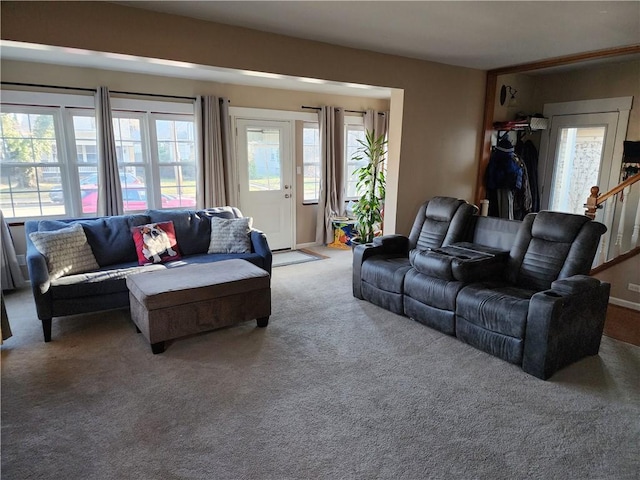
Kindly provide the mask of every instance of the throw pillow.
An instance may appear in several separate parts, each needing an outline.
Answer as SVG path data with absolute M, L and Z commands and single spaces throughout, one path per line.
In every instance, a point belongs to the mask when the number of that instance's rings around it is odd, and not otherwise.
M 89 244 L 83 228 L 80 224 L 76 223 L 68 227 L 51 231 L 39 231 L 30 233 L 29 237 L 38 251 L 46 258 L 50 279 L 54 280 L 65 275 L 70 275 L 98 269 L 99 267 Z
M 180 259 L 181 255 L 177 244 L 174 226 L 172 221 L 168 221 L 137 226 L 132 228 L 133 238 L 137 252 L 139 265 L 145 265 L 155 263 L 161 263 Z
M 211 217 L 211 235 L 209 248 L 207 253 L 251 253 L 251 242 L 249 234 L 251 230 L 252 217 L 244 217 L 231 219 L 227 219 L 216 217 Z

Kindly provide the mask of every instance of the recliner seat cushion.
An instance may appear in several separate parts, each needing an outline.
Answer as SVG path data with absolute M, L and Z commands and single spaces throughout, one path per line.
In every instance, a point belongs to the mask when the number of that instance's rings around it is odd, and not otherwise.
M 535 291 L 493 282 L 468 285 L 462 289 L 457 296 L 456 315 L 479 327 L 489 331 L 520 339 L 524 338 L 529 307 L 529 302 Z
M 363 281 L 377 288 L 385 291 L 399 294 L 403 292 L 404 277 L 410 267 L 409 259 L 404 257 L 381 255 L 369 259 L 363 263 L 361 277 Z
M 404 294 L 423 304 L 443 310 L 454 312 L 456 307 L 456 297 L 463 285 L 461 282 L 443 280 L 425 275 L 412 268 L 407 273 L 405 277 L 404 288 Z

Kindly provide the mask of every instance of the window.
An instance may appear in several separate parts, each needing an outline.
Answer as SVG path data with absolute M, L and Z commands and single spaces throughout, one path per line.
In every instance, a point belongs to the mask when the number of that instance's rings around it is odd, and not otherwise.
M 357 178 L 354 174 L 355 170 L 366 164 L 366 160 L 355 161 L 353 157 L 361 146 L 358 140 L 364 141 L 365 137 L 364 125 L 349 124 L 345 124 L 345 200 L 350 200 L 357 199 L 358 195 L 356 187 Z
M 93 97 L 44 93 L 3 91 L 3 103 L 0 115 L 0 205 L 6 217 L 15 220 L 37 217 L 72 217 L 97 214 L 98 170 L 98 153 L 96 123 Z M 183 208 L 196 206 L 196 166 L 195 123 L 192 104 L 118 99 L 112 99 L 114 133 L 125 212 L 143 211 L 149 208 Z
M 0 134 L 2 143 L 0 157 L 0 206 L 7 217 L 32 217 L 64 214 L 64 207 L 53 202 L 50 198 L 64 176 L 66 168 L 60 140 L 62 133 L 61 119 L 59 109 L 51 108 L 9 106 L 1 111 Z
M 161 204 L 163 208 L 192 207 L 196 206 L 196 162 L 195 139 L 195 125 L 193 120 L 177 116 L 169 116 L 159 117 L 154 117 L 155 125 L 158 165 L 160 181 Z
M 121 184 L 123 191 L 123 205 L 125 212 L 143 211 L 150 208 L 191 208 L 196 206 L 196 160 L 195 123 L 193 114 L 152 113 L 150 107 L 172 110 L 171 104 L 160 103 L 140 102 L 147 107 L 147 112 L 132 112 L 119 110 L 113 112 L 114 132 Z
M 312 122 L 305 122 L 303 128 L 303 174 L 304 192 L 303 201 L 307 203 L 318 202 L 321 180 L 319 128 L 318 123 Z M 364 140 L 365 135 L 362 117 L 345 117 L 345 200 L 357 199 L 356 183 L 357 179 L 354 175 L 354 171 L 365 163 L 365 161 L 353 161 L 352 157 L 360 147 L 358 140 Z
M 321 172 L 319 134 L 319 127 L 317 123 L 304 123 L 303 130 L 303 201 L 308 203 L 317 202 L 319 198 Z

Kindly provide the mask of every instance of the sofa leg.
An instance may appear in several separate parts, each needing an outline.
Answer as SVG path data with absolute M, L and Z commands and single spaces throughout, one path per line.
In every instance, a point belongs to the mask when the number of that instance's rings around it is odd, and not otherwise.
M 151 347 L 153 354 L 159 354 L 164 352 L 165 350 L 165 341 L 155 343 L 151 344 Z
M 269 319 L 269 317 L 262 317 L 257 319 L 257 326 L 261 328 L 267 327 Z
M 51 341 L 52 331 L 52 318 L 47 318 L 49 319 L 43 319 L 42 322 L 43 332 L 44 336 L 44 340 L 45 342 L 49 342 Z

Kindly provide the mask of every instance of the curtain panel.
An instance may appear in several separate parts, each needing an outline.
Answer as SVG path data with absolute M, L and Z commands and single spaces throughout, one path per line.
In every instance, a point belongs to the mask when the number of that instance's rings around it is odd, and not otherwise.
M 199 208 L 208 208 L 218 206 L 238 206 L 237 192 L 233 183 L 232 142 L 229 109 L 229 99 L 213 96 L 200 96 L 197 101 L 196 110 L 198 117 L 199 132 L 198 151 L 199 155 L 198 164 L 198 176 L 197 203 Z
M 321 182 L 319 196 L 316 227 L 316 243 L 325 245 L 333 241 L 333 230 L 331 220 L 333 216 L 342 216 L 344 212 L 344 182 L 345 178 L 344 167 L 344 109 L 324 105 L 318 113 L 319 117 L 319 130 L 321 150 Z
M 1 230 L 0 243 L 2 252 L 1 267 L 1 282 L 2 290 L 12 290 L 23 286 L 25 280 L 18 262 L 11 234 L 8 226 L 4 218 L 2 211 L 0 211 Z
M 95 97 L 96 123 L 98 147 L 98 216 L 120 215 L 124 213 L 121 186 L 120 182 L 110 100 L 109 88 L 100 86 Z
M 382 134 L 386 139 L 388 135 L 389 119 L 389 112 L 379 112 L 370 109 L 365 111 L 364 118 L 364 126 L 366 131 L 374 130 L 376 139 Z

